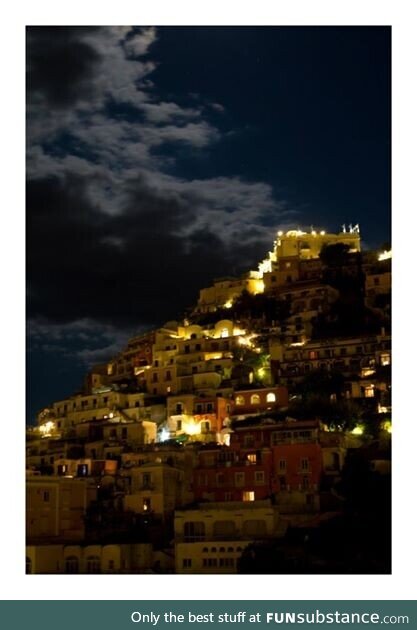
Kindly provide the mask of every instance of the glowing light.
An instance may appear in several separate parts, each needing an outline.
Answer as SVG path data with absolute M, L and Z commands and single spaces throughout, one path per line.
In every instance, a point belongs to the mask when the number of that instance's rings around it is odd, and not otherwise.
M 291 237 L 297 237 L 305 235 L 307 233 L 300 230 L 289 230 L 288 232 L 287 230 L 286 236 Z
M 51 421 L 47 421 L 47 422 L 39 426 L 39 430 L 41 433 L 43 437 L 49 437 L 52 433 L 52 432 L 55 428 L 55 423 Z
M 233 305 L 233 304 L 232 300 L 228 300 L 224 305 L 225 306 L 223 307 L 228 309 L 232 307 Z
M 392 433 L 392 428 L 391 421 L 389 421 L 387 420 L 381 424 L 381 428 L 390 434 Z
M 183 424 L 183 431 L 188 435 L 196 435 L 200 433 L 200 425 L 193 422 L 187 422 Z
M 388 250 L 384 250 L 378 257 L 379 262 L 380 261 L 387 260 L 392 258 L 392 250 L 386 251 Z
M 246 331 L 247 330 L 241 329 L 240 329 L 236 327 L 236 328 L 233 329 L 233 335 L 236 336 L 241 335 L 245 335 Z
M 109 415 L 109 417 L 111 420 L 114 416 L 113 412 L 112 411 Z
M 317 232 L 313 230 L 312 230 L 311 234 L 314 236 L 318 235 L 317 234 Z
M 300 346 L 304 346 L 306 342 L 305 341 L 301 341 L 299 342 L 294 342 L 290 344 L 291 346 L 295 347 Z
M 364 433 L 364 429 L 362 425 L 358 425 L 350 432 L 354 435 L 361 435 Z
M 388 408 L 389 407 L 383 406 L 379 403 L 378 404 L 378 413 L 386 413 L 388 412 Z
M 363 368 L 361 371 L 361 376 L 364 377 L 370 376 L 374 374 L 375 374 L 375 369 L 371 368 Z
M 278 236 L 281 237 L 283 236 L 283 231 L 278 231 Z
M 169 431 L 165 428 L 163 428 L 160 434 L 160 441 L 163 442 L 167 441 L 170 437 L 170 435 Z
M 324 231 L 320 231 L 320 235 L 324 235 L 327 233 Z

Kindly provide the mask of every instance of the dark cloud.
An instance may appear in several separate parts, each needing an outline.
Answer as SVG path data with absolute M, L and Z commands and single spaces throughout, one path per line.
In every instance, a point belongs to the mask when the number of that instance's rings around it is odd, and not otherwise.
M 212 278 L 247 266 L 263 253 L 264 245 L 262 241 L 252 243 L 249 251 L 238 244 L 230 251 L 213 228 L 196 229 L 187 237 L 180 235 L 186 223 L 193 223 L 202 207 L 193 206 L 173 195 L 160 195 L 140 180 L 128 183 L 126 206 L 123 213 L 115 216 L 105 215 L 94 206 L 86 194 L 86 182 L 81 178 L 68 176 L 64 179 L 52 178 L 29 182 L 27 187 L 28 231 L 31 235 L 28 243 L 27 274 L 30 297 L 28 303 L 29 317 L 41 317 L 57 322 L 66 322 L 84 318 L 126 326 L 155 323 L 179 316 L 184 308 L 196 302 L 199 289 L 211 282 Z
M 91 97 L 92 89 L 92 79 L 97 64 L 100 60 L 100 55 L 91 45 L 83 40 L 86 36 L 98 30 L 94 27 L 27 27 L 27 88 L 28 98 L 30 103 L 40 99 L 45 99 L 49 105 L 59 108 L 75 104 L 79 100 Z

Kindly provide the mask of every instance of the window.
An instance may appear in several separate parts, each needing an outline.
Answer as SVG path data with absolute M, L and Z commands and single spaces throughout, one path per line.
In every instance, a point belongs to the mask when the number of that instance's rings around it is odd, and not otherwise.
M 202 412 L 202 406 L 201 404 L 197 404 L 196 407 L 196 412 L 197 414 L 201 414 Z
M 385 353 L 387 354 L 381 354 L 380 361 L 382 366 L 386 366 L 390 365 L 391 361 L 391 357 L 389 353 Z
M 237 406 L 241 406 L 245 404 L 245 400 L 243 396 L 241 395 L 237 395 L 235 399 L 235 403 Z
M 255 474 L 255 484 L 258 485 L 262 485 L 266 482 L 265 481 L 264 471 L 256 471 Z
M 230 492 L 225 492 L 224 495 L 224 501 L 231 501 L 232 499 L 232 493 Z
M 288 488 L 287 487 L 286 477 L 282 476 L 280 476 L 279 479 L 280 490 L 283 491 L 284 491 Z
M 254 445 L 255 441 L 254 435 L 252 434 L 248 434 L 244 436 L 244 438 L 243 442 L 245 447 L 250 447 Z
M 202 421 L 200 424 L 201 429 L 201 433 L 208 433 L 210 430 L 210 422 L 208 421 Z
M 101 572 L 100 571 L 100 558 L 97 556 L 89 556 L 87 559 L 86 568 L 86 572 L 90 574 L 97 573 Z
M 309 354 L 309 358 L 310 360 L 314 360 L 318 358 L 318 354 L 317 351 L 310 351 Z
M 191 568 L 192 564 L 192 559 L 188 558 L 183 558 L 183 568 Z
M 193 541 L 204 540 L 205 536 L 205 526 L 204 522 L 196 521 L 188 521 L 184 523 L 184 535 L 185 539 L 189 541 Z
M 248 454 L 247 455 L 247 461 L 251 463 L 252 464 L 256 464 L 257 462 L 257 454 L 255 453 L 250 453 Z
M 280 471 L 285 471 L 287 466 L 287 461 L 285 459 L 281 459 L 280 461 L 279 459 L 278 467 Z
M 254 491 L 243 491 L 242 496 L 242 500 L 246 502 L 255 500 L 255 495 Z
M 44 491 L 43 494 L 43 501 L 45 502 L 49 502 L 50 498 L 50 494 L 49 491 Z
M 221 336 L 223 338 L 227 338 L 229 336 L 229 332 L 227 328 L 223 328 L 221 331 L 220 337 Z
M 181 403 L 177 403 L 175 406 L 175 414 L 177 415 L 181 415 L 183 412 L 183 404 Z
M 77 574 L 79 571 L 79 561 L 77 557 L 75 556 L 70 556 L 66 558 L 65 563 L 65 573 L 70 574 Z
M 177 420 L 177 430 L 182 430 L 182 420 Z
M 235 482 L 235 486 L 243 486 L 245 482 L 245 473 L 243 472 L 235 472 L 234 477 Z
M 305 490 L 309 489 L 310 485 L 309 478 L 306 476 L 304 476 L 302 480 L 302 489 Z
M 143 501 L 143 511 L 145 512 L 149 512 L 151 509 L 151 499 L 149 498 L 144 498 Z
M 208 403 L 207 406 L 207 413 L 212 413 L 213 411 L 213 403 Z
M 147 489 L 151 487 L 152 476 L 151 473 L 147 472 L 142 474 L 142 486 Z
M 171 380 L 171 373 L 172 372 L 168 371 L 166 373 L 166 380 L 169 381 Z
M 309 470 L 309 462 L 308 458 L 302 458 L 300 464 L 301 462 L 301 470 Z
M 257 394 L 253 394 L 250 399 L 251 406 L 252 405 L 256 405 L 260 404 L 260 396 Z
M 153 383 L 157 383 L 158 381 L 158 375 L 157 373 L 153 373 L 152 377 L 152 381 Z
M 268 403 L 276 402 L 276 397 L 275 393 L 271 392 L 269 392 L 266 397 L 267 404 Z
M 77 465 L 77 476 L 79 477 L 83 477 L 88 475 L 88 468 L 87 464 L 81 464 Z
M 368 398 L 373 398 L 375 394 L 374 387 L 374 385 L 370 385 L 366 387 L 365 388 L 365 397 Z

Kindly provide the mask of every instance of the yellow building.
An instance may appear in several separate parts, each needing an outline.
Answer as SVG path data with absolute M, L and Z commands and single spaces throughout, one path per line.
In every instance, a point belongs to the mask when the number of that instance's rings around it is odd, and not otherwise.
M 124 509 L 143 514 L 150 514 L 165 518 L 172 514 L 175 509 L 191 501 L 193 497 L 191 486 L 191 476 L 185 477 L 185 471 L 166 463 L 149 462 L 141 465 L 122 470 L 122 476 L 129 480 L 128 485 L 128 492 L 124 498 Z
M 84 518 L 87 507 L 96 498 L 97 490 L 94 480 L 82 478 L 71 478 L 33 475 L 28 477 L 26 481 L 26 530 L 27 540 L 50 540 L 54 539 L 67 540 L 82 540 L 84 536 Z
M 282 258 L 296 257 L 302 260 L 318 258 L 323 247 L 339 243 L 343 243 L 349 246 L 351 252 L 356 252 L 360 251 L 360 237 L 359 226 L 353 227 L 351 225 L 347 231 L 345 226 L 342 231 L 336 234 L 312 229 L 309 233 L 301 230 L 292 230 L 285 232 L 278 232 L 277 239 L 274 244 L 274 253 L 277 261 Z
M 175 555 L 176 573 L 236 573 L 238 560 L 246 546 L 255 541 L 281 537 L 285 534 L 286 526 L 279 518 L 277 509 L 272 506 L 269 500 L 261 501 L 200 504 L 197 509 L 176 510 L 175 515 Z

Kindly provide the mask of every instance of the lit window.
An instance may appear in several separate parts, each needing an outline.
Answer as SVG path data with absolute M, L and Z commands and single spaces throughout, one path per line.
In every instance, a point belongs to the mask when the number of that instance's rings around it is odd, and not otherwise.
M 244 491 L 242 494 L 242 500 L 247 502 L 248 501 L 254 501 L 255 499 L 255 495 L 254 491 Z
M 245 404 L 245 400 L 243 396 L 239 395 L 237 395 L 235 401 L 236 405 L 237 405 L 241 406 Z
M 223 328 L 221 331 L 221 335 L 219 335 L 223 338 L 225 338 L 229 336 L 229 332 L 227 328 Z
M 253 405 L 261 404 L 260 403 L 260 396 L 257 394 L 253 394 L 250 399 L 250 403 Z
M 247 455 L 247 459 L 250 463 L 255 464 L 256 464 L 257 460 L 257 456 L 256 453 L 252 453 Z
M 374 390 L 374 385 L 370 385 L 365 388 L 365 397 L 373 398 L 375 393 Z
M 391 361 L 391 359 L 390 354 L 386 353 L 388 354 L 382 354 L 381 357 L 381 365 L 384 366 L 390 365 Z
M 270 391 L 267 395 L 266 399 L 267 403 L 275 402 L 276 401 L 276 397 L 275 393 L 271 392 Z

